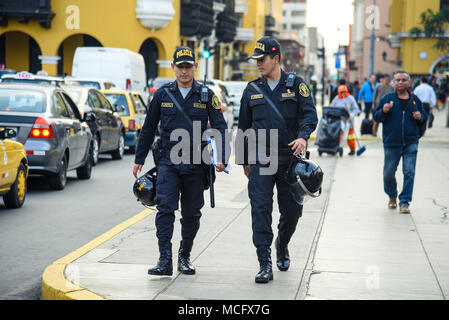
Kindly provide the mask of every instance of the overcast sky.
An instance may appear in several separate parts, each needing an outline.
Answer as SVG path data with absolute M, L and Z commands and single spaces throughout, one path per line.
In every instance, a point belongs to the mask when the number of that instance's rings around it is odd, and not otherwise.
M 309 0 L 307 3 L 307 18 L 306 23 L 308 27 L 318 27 L 318 32 L 325 37 L 325 48 L 336 50 L 339 44 L 348 44 L 349 40 L 349 25 L 353 23 L 353 0 Z

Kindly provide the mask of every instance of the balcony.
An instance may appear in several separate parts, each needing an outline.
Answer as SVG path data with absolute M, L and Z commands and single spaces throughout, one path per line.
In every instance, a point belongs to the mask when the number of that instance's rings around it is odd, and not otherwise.
M 238 27 L 237 28 L 236 27 L 237 33 L 234 39 L 236 41 L 249 42 L 253 40 L 254 38 L 254 30 L 252 29 L 242 28 Z
M 48 29 L 51 28 L 51 22 L 55 15 L 55 13 L 51 11 L 51 5 L 50 0 L 4 0 L 0 2 L 0 26 L 7 26 L 9 18 L 17 19 L 21 23 L 27 23 L 31 19 L 38 20 L 41 26 Z
M 237 1 L 239 0 L 235 1 L 235 12 L 238 13 L 243 13 L 245 16 L 248 12 L 248 5 L 249 5 L 248 1 Z
M 167 26 L 169 22 L 173 19 L 175 12 L 173 5 L 173 0 L 137 0 L 136 9 L 136 16 L 138 20 L 139 18 L 141 24 L 145 27 L 152 30 L 154 33 L 154 30 L 163 28 Z

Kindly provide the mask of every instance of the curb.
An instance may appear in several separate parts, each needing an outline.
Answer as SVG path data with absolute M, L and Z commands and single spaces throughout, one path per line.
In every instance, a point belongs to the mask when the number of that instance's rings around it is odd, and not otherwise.
M 69 281 L 65 277 L 65 270 L 68 265 L 90 251 L 101 245 L 129 227 L 141 221 L 156 211 L 153 209 L 146 209 L 133 217 L 114 227 L 105 233 L 96 238 L 80 248 L 70 253 L 64 257 L 56 261 L 45 269 L 42 278 L 42 299 L 45 300 L 109 300 L 108 299 L 86 289 Z

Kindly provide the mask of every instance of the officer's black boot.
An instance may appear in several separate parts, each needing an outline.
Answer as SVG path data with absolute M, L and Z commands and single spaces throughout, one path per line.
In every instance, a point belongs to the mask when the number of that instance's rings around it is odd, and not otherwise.
M 280 244 L 280 242 L 279 237 L 278 237 L 275 242 L 276 252 L 277 262 L 277 266 L 280 271 L 286 271 L 289 269 L 290 263 L 290 259 L 287 245 L 284 246 Z
M 193 245 L 193 241 L 181 241 L 180 243 L 180 247 L 178 253 L 178 269 L 182 274 L 186 274 L 191 275 L 195 274 L 195 269 L 191 263 L 190 262 L 190 253 Z
M 148 270 L 148 274 L 153 275 L 163 276 L 165 275 L 170 276 L 173 274 L 172 257 L 172 245 L 170 241 L 158 241 L 160 255 L 159 260 L 156 266 Z
M 271 280 L 273 280 L 272 264 L 271 255 L 271 250 L 269 247 L 268 249 L 260 250 L 262 249 L 257 249 L 258 256 L 260 267 L 260 269 L 258 273 L 255 278 L 255 282 L 258 283 L 267 283 Z

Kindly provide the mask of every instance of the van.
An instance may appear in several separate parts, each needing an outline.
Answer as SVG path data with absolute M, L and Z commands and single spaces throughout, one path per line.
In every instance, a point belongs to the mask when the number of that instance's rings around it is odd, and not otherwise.
M 89 47 L 78 47 L 75 52 L 72 69 L 72 77 L 77 78 L 100 78 L 108 80 L 113 83 L 119 88 L 123 90 L 130 90 L 139 92 L 147 100 L 148 94 L 146 82 L 145 62 L 143 56 L 127 49 L 121 48 Z

